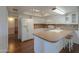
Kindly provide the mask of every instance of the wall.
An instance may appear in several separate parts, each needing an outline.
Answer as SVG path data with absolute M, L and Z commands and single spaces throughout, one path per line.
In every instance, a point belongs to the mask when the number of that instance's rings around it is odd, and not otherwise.
M 15 34 L 15 18 L 13 17 L 9 17 L 8 20 L 8 24 L 9 34 Z
M 8 17 L 7 8 L 5 7 L 1 7 L 0 5 L 0 52 L 7 52 L 8 50 Z
M 79 28 L 79 6 L 78 8 L 78 30 Z

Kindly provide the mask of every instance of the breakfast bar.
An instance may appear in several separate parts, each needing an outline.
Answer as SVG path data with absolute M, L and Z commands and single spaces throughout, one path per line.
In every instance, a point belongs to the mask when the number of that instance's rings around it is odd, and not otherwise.
M 34 34 L 34 52 L 39 53 L 57 53 L 61 51 L 62 48 L 63 50 L 64 44 L 64 37 L 65 37 L 73 32 L 73 30 L 61 29 L 38 29 L 38 31 L 35 31 Z

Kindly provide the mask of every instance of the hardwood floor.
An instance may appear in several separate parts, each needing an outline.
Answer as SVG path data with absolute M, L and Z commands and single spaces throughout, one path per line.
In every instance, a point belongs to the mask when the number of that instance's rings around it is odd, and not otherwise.
M 79 53 L 79 44 L 75 44 L 74 43 L 73 48 L 71 52 L 69 52 L 69 50 L 66 46 L 66 48 L 61 50 L 60 53 Z
M 13 36 L 9 36 L 9 40 L 8 47 L 9 45 L 8 49 L 8 53 L 34 53 L 34 40 L 33 39 L 31 40 L 22 42 L 15 37 L 17 36 L 11 35 Z M 73 49 L 71 52 L 69 52 L 68 48 L 63 49 L 59 52 L 61 53 L 79 53 L 79 44 L 74 44 Z
M 34 48 L 33 50 L 34 46 L 34 42 L 33 39 L 28 41 L 22 42 L 20 40 L 16 39 L 17 38 L 13 35 L 14 36 L 9 36 L 9 40 L 8 47 L 9 45 L 8 49 L 8 53 L 34 53 Z

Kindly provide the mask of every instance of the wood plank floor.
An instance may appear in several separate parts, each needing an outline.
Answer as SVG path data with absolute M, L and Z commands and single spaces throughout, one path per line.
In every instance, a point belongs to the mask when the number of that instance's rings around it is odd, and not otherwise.
M 72 51 L 69 52 L 69 50 L 66 46 L 66 48 L 61 50 L 60 53 L 79 53 L 79 44 L 76 44 L 74 43 Z
M 28 41 L 22 42 L 19 40 L 13 35 L 14 36 L 10 36 L 9 39 L 8 47 L 9 45 L 8 49 L 8 53 L 34 53 L 34 40 L 33 39 Z M 79 44 L 74 44 L 73 49 L 71 52 L 69 52 L 68 48 L 63 49 L 59 52 L 61 53 L 79 53 Z
M 15 36 L 11 36 L 10 38 L 9 36 L 9 40 L 8 47 L 9 45 L 8 49 L 8 53 L 34 53 L 34 40 L 33 39 L 28 41 L 22 42 L 20 40 L 16 39 L 16 37 Z

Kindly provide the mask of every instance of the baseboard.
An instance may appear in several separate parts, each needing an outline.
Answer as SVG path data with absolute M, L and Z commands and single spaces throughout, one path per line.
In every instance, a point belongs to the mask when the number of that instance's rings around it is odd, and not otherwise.
M 26 42 L 29 41 L 34 39 L 29 39 L 21 42 Z

